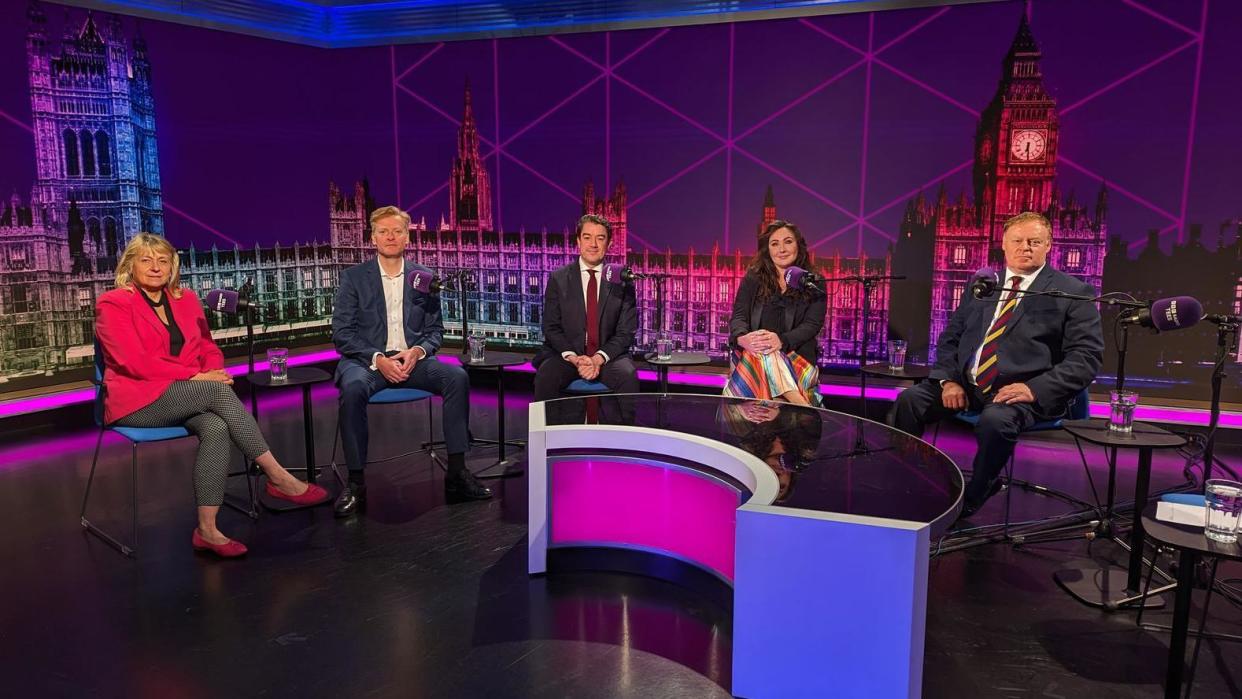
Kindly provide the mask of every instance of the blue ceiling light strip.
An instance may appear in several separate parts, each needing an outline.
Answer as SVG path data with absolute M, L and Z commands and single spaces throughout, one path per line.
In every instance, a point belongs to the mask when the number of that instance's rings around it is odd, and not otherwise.
M 258 0 L 52 0 L 57 3 L 260 36 L 328 48 L 536 35 L 551 33 L 660 26 L 905 7 L 919 7 L 996 0 L 734 0 L 730 1 L 688 0 L 507 0 L 491 2 L 456 0 Z

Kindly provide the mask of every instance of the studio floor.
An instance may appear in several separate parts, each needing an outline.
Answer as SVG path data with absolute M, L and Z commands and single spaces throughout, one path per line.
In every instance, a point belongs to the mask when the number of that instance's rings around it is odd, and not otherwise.
M 534 578 L 526 576 L 526 481 L 521 477 L 491 481 L 498 497 L 487 502 L 445 506 L 441 471 L 423 454 L 381 461 L 368 470 L 370 506 L 362 517 L 337 521 L 329 507 L 282 514 L 264 513 L 256 522 L 225 509 L 220 528 L 250 546 L 247 558 L 224 562 L 193 551 L 192 439 L 144 446 L 140 454 L 140 535 L 137 560 L 127 559 L 81 529 L 78 514 L 97 432 L 83 426 L 6 433 L 0 458 L 0 696 L 90 697 L 728 697 L 731 683 L 731 613 L 690 590 L 645 577 L 606 573 L 563 573 Z M 1110 543 L 1080 540 L 1015 548 L 1003 542 L 935 556 L 930 563 L 924 697 L 1161 697 L 1169 634 L 1137 628 L 1133 611 L 1109 612 L 1080 605 L 1055 585 L 1053 571 L 1083 557 L 1122 560 L 1123 552 Z M 1021 443 L 1018 477 L 1092 498 L 1073 443 L 1056 436 Z M 128 533 L 129 448 L 116 437 L 106 440 L 91 508 L 99 522 Z M 428 435 L 426 407 L 422 404 L 372 408 L 372 459 L 383 459 L 415 449 Z M 1242 642 L 1204 641 L 1194 687 L 1195 697 L 1242 696 Z M 262 424 L 276 454 L 289 465 L 302 465 L 301 401 L 291 395 L 264 400 Z M 314 391 L 318 461 L 326 464 L 335 424 L 335 390 Z M 491 387 L 480 386 L 472 397 L 472 427 L 477 437 L 494 437 L 497 405 Z M 1058 501 L 1015 488 L 1012 515 L 1018 521 L 1068 509 Z M 1153 491 L 1183 483 L 1184 457 L 1168 451 L 1155 456 Z M 509 390 L 507 425 L 511 437 L 524 437 L 529 389 L 516 380 Z M 1207 622 L 1210 630 L 1242 633 L 1242 611 L 1217 595 Z M 964 428 L 945 426 L 937 444 L 967 468 L 974 442 Z M 1003 500 L 997 496 L 971 522 L 982 526 L 1000 520 Z M 1133 490 L 1134 466 L 1126 458 L 1118 478 L 1121 498 Z M 1102 452 L 1087 452 L 1098 487 L 1106 474 Z M 472 453 L 475 469 L 494 461 L 494 448 Z M 1220 578 L 1242 578 L 1242 566 L 1221 566 Z M 1171 612 L 1148 612 L 1144 620 L 1168 623 Z M 1232 446 L 1219 455 L 1236 464 L 1242 451 Z M 243 480 L 235 478 L 230 491 L 244 494 Z M 850 576 L 850 561 L 841 561 L 840 575 Z

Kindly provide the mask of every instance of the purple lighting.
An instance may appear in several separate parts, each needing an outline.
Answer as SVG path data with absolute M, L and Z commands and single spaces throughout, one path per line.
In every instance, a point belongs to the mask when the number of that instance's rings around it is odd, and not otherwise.
M 608 545 L 660 551 L 708 568 L 732 582 L 734 578 L 734 534 L 739 497 L 737 491 L 716 481 L 678 469 L 661 465 L 595 460 L 567 461 L 550 462 L 550 508 L 551 534 L 548 546 L 589 545 Z

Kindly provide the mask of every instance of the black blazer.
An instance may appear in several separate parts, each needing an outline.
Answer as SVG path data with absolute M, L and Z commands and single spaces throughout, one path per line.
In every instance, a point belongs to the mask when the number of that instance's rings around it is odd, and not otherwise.
M 818 354 L 817 336 L 823 326 L 826 313 L 826 295 L 818 293 L 810 298 L 799 298 L 792 304 L 787 305 L 781 331 L 777 333 L 781 339 L 783 352 L 793 351 L 814 365 L 817 364 Z M 760 283 L 756 273 L 748 272 L 742 280 L 735 297 L 730 325 L 730 346 L 735 347 L 740 336 L 760 328 L 764 303 L 758 299 Z
M 559 357 L 566 351 L 583 354 L 586 348 L 586 310 L 578 257 L 573 262 L 554 271 L 550 276 L 545 290 L 542 321 L 544 343 L 532 361 L 535 368 L 550 357 Z M 616 284 L 602 280 L 598 308 L 600 349 L 611 361 L 627 354 L 635 338 L 637 326 L 636 293 L 632 284 Z
M 1047 417 L 1061 415 L 1075 396 L 1093 382 L 1102 362 L 1103 342 L 1100 313 L 1094 303 L 1043 296 L 1023 296 L 997 348 L 999 374 L 994 384 L 996 388 L 1011 383 L 1025 382 L 1036 398 L 1036 410 Z M 930 379 L 951 380 L 965 385 L 976 352 L 980 346 L 1003 292 L 999 289 L 992 296 L 976 300 L 967 289 L 937 343 L 937 362 L 930 372 Z M 1068 293 L 1095 296 L 1094 287 L 1046 265 L 1030 286 L 1029 291 L 1061 290 Z
M 335 297 L 332 320 L 332 341 L 343 360 L 338 365 L 338 373 L 350 360 L 369 367 L 375 352 L 384 353 L 388 335 L 387 316 L 379 267 L 377 258 L 341 271 L 339 286 Z M 402 280 L 404 292 L 403 301 L 404 336 L 408 347 L 421 346 L 429 357 L 435 354 L 441 345 L 444 330 L 439 295 L 416 292 L 406 280 Z M 418 267 L 407 262 L 405 268 L 407 273 Z

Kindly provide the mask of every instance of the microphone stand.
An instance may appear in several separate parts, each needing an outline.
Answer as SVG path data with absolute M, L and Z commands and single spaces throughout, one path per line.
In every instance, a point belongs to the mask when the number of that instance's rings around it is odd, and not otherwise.
M 858 365 L 860 384 L 860 415 L 863 419 L 867 419 L 866 390 L 866 374 L 864 370 L 867 361 L 869 337 L 867 317 L 869 313 L 871 289 L 880 281 L 906 280 L 906 275 L 849 275 L 847 276 L 823 279 L 821 283 L 838 282 L 855 282 L 861 284 L 862 290 L 861 323 L 862 327 L 861 333 L 862 343 L 861 351 L 858 356 Z M 858 448 L 865 449 L 860 434 Z
M 1211 382 L 1211 402 L 1208 432 L 1203 454 L 1204 464 L 1203 479 L 1205 483 L 1210 478 L 1214 460 L 1214 446 L 1216 430 L 1219 422 L 1222 382 L 1226 375 L 1225 366 L 1229 357 L 1237 351 L 1239 336 L 1239 324 L 1234 322 L 1222 322 L 1217 325 L 1217 350 Z
M 446 279 L 452 279 L 456 284 L 460 301 L 462 305 L 462 342 L 461 353 L 464 357 L 468 357 L 469 353 L 469 314 L 468 310 L 466 270 L 456 270 L 445 275 Z
M 244 317 L 246 325 L 247 337 L 248 370 L 247 377 L 252 416 L 258 422 L 257 392 L 254 381 L 255 367 L 254 330 L 254 311 L 251 296 L 254 286 L 252 280 L 248 278 L 239 290 L 239 297 L 244 299 Z

